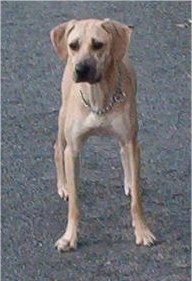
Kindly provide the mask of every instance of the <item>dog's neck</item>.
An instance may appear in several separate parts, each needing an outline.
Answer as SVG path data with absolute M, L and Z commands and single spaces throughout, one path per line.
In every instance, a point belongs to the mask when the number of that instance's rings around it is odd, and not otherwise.
M 97 83 L 89 86 L 89 90 L 86 92 L 88 93 L 87 97 L 89 102 L 92 109 L 96 111 L 101 110 L 106 107 L 110 98 L 111 93 L 111 89 L 109 89 L 107 82 L 104 80 L 103 80 L 99 83 Z
M 83 98 L 84 96 L 86 102 L 89 103 L 93 111 L 97 112 L 101 110 L 104 110 L 110 103 L 110 101 L 116 90 L 119 82 L 118 80 L 119 78 L 119 71 L 118 67 L 113 66 L 113 69 L 110 68 L 110 70 L 104 78 L 98 83 L 93 84 L 85 83 L 83 91 Z

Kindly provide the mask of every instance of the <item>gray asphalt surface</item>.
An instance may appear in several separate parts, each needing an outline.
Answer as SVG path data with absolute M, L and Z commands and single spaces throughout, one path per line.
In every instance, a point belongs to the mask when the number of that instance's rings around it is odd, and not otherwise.
M 190 28 L 176 27 L 177 23 L 185 23 L 190 17 L 190 2 L 178 2 L 14 2 L 2 2 L 2 9 L 2 139 L 2 281 L 118 281 L 190 281 L 190 276 L 190 73 Z M 113 140 L 106 138 L 93 138 L 89 140 L 83 151 L 81 159 L 81 181 L 79 191 L 81 211 L 80 237 L 78 250 L 70 253 L 60 254 L 54 249 L 54 243 L 64 231 L 67 214 L 67 203 L 62 202 L 56 192 L 56 182 L 53 158 L 53 145 L 57 131 L 57 118 L 60 101 L 60 83 L 63 66 L 52 49 L 48 32 L 58 23 L 74 18 L 78 19 L 87 17 L 110 18 L 129 24 L 135 25 L 135 31 L 131 42 L 130 53 L 138 75 L 138 104 L 140 131 L 139 138 L 142 148 L 142 158 L 141 181 L 144 205 L 147 220 L 159 241 L 154 247 L 148 248 L 135 246 L 129 211 L 130 199 L 124 196 L 122 171 L 117 143 Z

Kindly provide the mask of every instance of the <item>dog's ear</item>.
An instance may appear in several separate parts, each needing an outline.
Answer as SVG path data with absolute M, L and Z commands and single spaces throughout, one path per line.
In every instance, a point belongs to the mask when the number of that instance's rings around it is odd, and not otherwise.
M 128 26 L 124 24 L 122 24 L 116 21 L 112 21 L 108 19 L 105 19 L 102 23 L 102 28 L 104 28 L 107 33 L 111 34 L 112 38 L 112 52 L 115 60 L 121 60 L 124 56 L 128 47 L 130 42 L 130 38 L 133 30 L 133 26 Z
M 60 58 L 62 60 L 66 60 L 67 56 L 67 47 L 66 40 L 67 42 L 67 37 L 74 27 L 75 25 L 76 20 L 71 20 L 71 21 L 63 23 L 57 26 L 51 30 L 50 35 L 51 41 L 53 45 L 54 49 Z

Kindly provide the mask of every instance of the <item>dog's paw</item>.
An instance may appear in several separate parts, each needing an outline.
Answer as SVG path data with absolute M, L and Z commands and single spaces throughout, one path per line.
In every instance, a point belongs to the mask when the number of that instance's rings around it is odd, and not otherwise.
M 68 201 L 68 192 L 66 188 L 65 188 L 63 184 L 59 184 L 58 182 L 57 188 L 59 196 L 66 201 Z
M 76 239 L 75 241 L 71 239 L 71 240 L 66 239 L 63 235 L 60 239 L 59 238 L 55 244 L 55 248 L 60 252 L 64 252 L 76 249 L 77 245 Z
M 139 225 L 135 226 L 135 232 L 136 240 L 136 244 L 139 245 L 149 246 L 154 244 L 156 240 L 155 236 L 152 233 L 147 226 L 143 223 L 142 223 Z

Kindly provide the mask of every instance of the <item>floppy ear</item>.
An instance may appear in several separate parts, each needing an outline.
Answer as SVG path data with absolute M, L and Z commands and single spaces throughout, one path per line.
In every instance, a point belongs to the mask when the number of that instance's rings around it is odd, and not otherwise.
M 73 29 L 75 24 L 76 20 L 71 20 L 71 21 L 63 23 L 57 26 L 51 30 L 50 35 L 51 41 L 53 45 L 54 49 L 60 58 L 61 60 L 65 60 L 67 57 L 67 45 L 66 43 L 67 37 L 72 29 Z
M 112 53 L 114 57 L 115 60 L 121 60 L 124 56 L 129 45 L 131 35 L 133 30 L 133 26 L 128 26 L 120 23 L 116 21 L 112 21 L 108 19 L 105 19 L 102 24 L 102 26 L 105 30 L 107 33 L 111 34 L 112 38 Z

